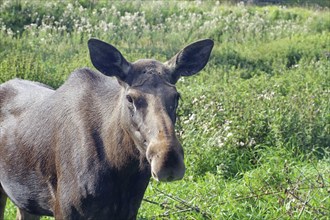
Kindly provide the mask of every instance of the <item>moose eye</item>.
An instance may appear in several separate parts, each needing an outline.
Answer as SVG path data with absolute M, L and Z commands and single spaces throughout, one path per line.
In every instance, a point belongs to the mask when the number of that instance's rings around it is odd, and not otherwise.
M 126 95 L 126 97 L 129 103 L 133 103 L 133 100 L 131 96 L 130 95 Z

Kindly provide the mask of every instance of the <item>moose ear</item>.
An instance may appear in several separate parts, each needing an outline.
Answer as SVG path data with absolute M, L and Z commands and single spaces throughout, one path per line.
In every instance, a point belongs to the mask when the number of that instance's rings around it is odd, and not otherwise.
M 180 76 L 189 76 L 193 75 L 197 73 L 204 68 L 208 61 L 214 44 L 213 40 L 209 39 L 204 39 L 191 44 L 187 46 L 179 52 L 173 57 L 168 61 L 164 64 L 169 68 L 172 75 L 173 83 L 176 83 Z
M 116 48 L 109 44 L 97 39 L 90 39 L 88 42 L 88 46 L 91 60 L 95 68 L 105 75 L 110 76 L 115 76 L 124 82 L 129 72 L 130 64 L 122 55 Z

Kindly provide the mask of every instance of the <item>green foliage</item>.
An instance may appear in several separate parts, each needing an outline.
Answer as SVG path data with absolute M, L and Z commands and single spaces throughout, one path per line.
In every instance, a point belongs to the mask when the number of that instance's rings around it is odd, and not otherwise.
M 225 5 L 215 2 L 175 1 L 151 2 L 139 1 L 103 2 L 79 0 L 70 2 L 52 1 L 42 4 L 38 2 L 5 1 L 0 6 L 0 83 L 16 77 L 45 83 L 55 88 L 59 87 L 73 70 L 85 66 L 92 67 L 88 55 L 86 42 L 91 37 L 97 37 L 116 46 L 128 60 L 133 61 L 140 58 L 153 58 L 163 61 L 167 60 L 186 44 L 201 38 L 211 38 L 216 41 L 209 64 L 201 73 L 193 77 L 180 79 L 177 85 L 182 97 L 178 113 L 177 131 L 185 149 L 186 175 L 183 181 L 165 184 L 151 182 L 139 213 L 139 219 L 288 219 L 295 218 L 308 219 L 312 218 L 325 219 L 330 215 L 329 185 L 330 159 L 330 96 L 329 92 L 330 78 L 330 26 L 329 9 L 273 6 Z M 7 219 L 13 219 L 15 210 L 12 203 L 6 211 Z M 289 1 L 294 5 L 307 1 Z

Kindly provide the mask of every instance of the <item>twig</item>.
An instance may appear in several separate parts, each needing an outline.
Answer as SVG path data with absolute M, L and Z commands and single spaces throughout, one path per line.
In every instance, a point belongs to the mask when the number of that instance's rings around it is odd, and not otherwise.
M 321 186 L 317 186 L 313 185 L 309 187 L 304 187 L 300 188 L 297 186 L 292 189 L 288 188 L 285 188 L 282 186 L 280 191 L 275 191 L 258 194 L 256 193 L 258 192 L 253 191 L 254 195 L 242 197 L 243 196 L 238 196 L 234 198 L 234 201 L 240 201 L 249 199 L 254 198 L 259 198 L 264 196 L 281 194 L 282 193 L 288 193 L 291 195 L 303 204 L 303 206 L 299 214 L 298 219 L 301 217 L 306 208 L 307 207 L 311 208 L 313 211 L 324 216 L 327 214 L 314 207 L 309 204 L 309 201 L 313 198 L 311 198 L 307 201 L 305 201 L 295 194 L 292 190 L 296 191 L 303 190 L 309 190 L 308 194 L 308 198 L 310 196 L 311 190 L 316 189 L 326 188 L 330 187 L 330 186 L 323 184 Z M 203 215 L 203 217 L 207 219 L 211 219 L 211 215 L 208 213 L 201 210 L 198 206 L 194 206 L 192 205 L 188 202 L 176 196 L 174 196 L 156 188 L 154 188 L 154 190 L 162 194 L 168 198 L 183 205 L 188 208 L 185 208 L 175 205 L 176 208 L 180 210 L 169 213 L 167 210 L 164 214 L 158 216 L 158 217 L 165 216 L 169 216 L 170 214 L 174 214 L 191 211 L 194 211 Z M 173 208 L 160 203 L 155 202 L 148 199 L 142 199 L 145 201 L 152 204 L 157 205 L 164 209 L 172 209 L 173 211 Z M 223 205 L 227 203 L 227 201 L 225 202 L 218 203 L 219 205 Z
M 165 208 L 167 207 L 163 204 L 152 201 L 147 199 L 143 199 L 143 201 L 156 205 L 160 206 L 161 208 Z
M 312 198 L 310 198 L 310 199 L 304 202 L 303 205 L 303 206 L 298 216 L 298 219 L 300 219 L 300 218 L 306 207 L 306 206 Z M 307 198 L 311 195 L 310 194 L 311 190 L 309 190 Z
M 175 214 L 179 214 L 180 213 L 194 211 L 192 209 L 188 208 L 187 209 L 183 209 L 178 211 L 172 212 L 171 213 L 167 211 L 164 213 L 153 217 L 164 217 L 168 216 L 172 214 L 172 215 Z
M 325 213 L 320 211 L 321 210 L 318 210 L 303 200 L 298 196 L 293 193 L 289 190 L 287 192 L 302 203 L 304 204 L 316 212 L 320 214 L 325 216 Z
M 203 215 L 204 218 L 211 219 L 210 214 L 207 213 L 203 211 L 201 211 L 199 207 L 195 206 L 193 206 L 188 202 L 178 197 L 174 196 L 173 196 L 162 191 L 156 188 L 155 187 L 155 191 L 156 191 L 163 194 L 164 195 L 169 198 L 173 200 L 178 202 L 187 207 L 192 211 L 194 211 Z

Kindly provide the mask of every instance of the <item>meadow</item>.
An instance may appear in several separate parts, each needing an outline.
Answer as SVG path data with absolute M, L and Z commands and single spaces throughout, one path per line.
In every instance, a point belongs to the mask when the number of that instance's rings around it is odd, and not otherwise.
M 15 77 L 46 83 L 55 88 L 59 87 L 73 70 L 86 66 L 93 68 L 88 55 L 87 40 L 93 37 L 109 42 L 118 48 L 130 62 L 142 58 L 154 58 L 165 62 L 184 46 L 199 39 L 210 38 L 216 42 L 208 66 L 196 76 L 180 79 L 177 85 L 182 97 L 178 111 L 177 131 L 185 151 L 186 175 L 182 181 L 170 183 L 161 183 L 151 180 L 139 211 L 138 219 L 329 219 L 330 213 L 330 17 L 330 8 L 317 6 L 277 5 L 256 6 L 243 4 L 223 4 L 218 1 L 171 1 L 167 2 L 125 1 L 106 2 L 98 1 L 48 1 L 44 4 L 37 1 L 0 1 L 0 84 Z M 15 206 L 9 202 L 5 215 L 8 220 L 15 219 Z

